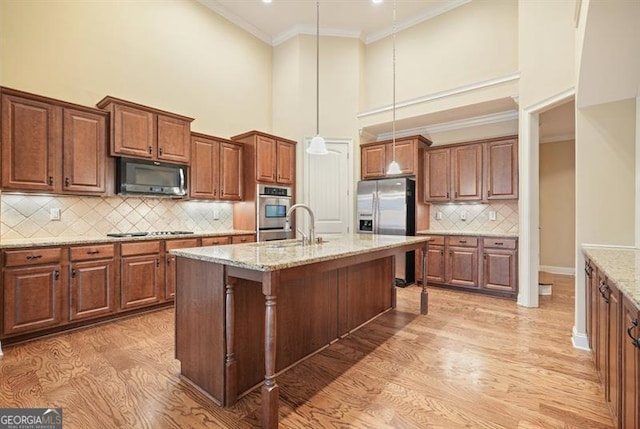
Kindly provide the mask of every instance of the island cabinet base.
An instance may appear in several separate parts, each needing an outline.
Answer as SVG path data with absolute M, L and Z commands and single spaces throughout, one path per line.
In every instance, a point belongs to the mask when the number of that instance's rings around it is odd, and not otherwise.
M 274 310 L 277 316 L 275 330 L 276 343 L 275 373 L 280 372 L 337 340 L 395 305 L 393 257 L 384 257 L 375 260 L 338 267 L 333 264 L 317 264 L 278 272 L 277 297 L 265 306 L 265 288 L 261 273 L 188 258 L 178 258 L 176 300 L 176 357 L 181 363 L 181 374 L 209 395 L 220 405 L 228 406 L 234 404 L 239 397 L 261 384 L 265 379 L 265 312 Z

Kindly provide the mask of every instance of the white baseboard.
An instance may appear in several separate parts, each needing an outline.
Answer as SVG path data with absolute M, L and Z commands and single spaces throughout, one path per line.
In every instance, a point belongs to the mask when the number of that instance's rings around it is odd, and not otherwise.
M 573 335 L 572 336 L 572 343 L 574 348 L 587 351 L 591 351 L 591 348 L 589 346 L 588 338 L 586 334 L 577 332 L 575 326 L 574 326 L 572 330 Z
M 573 267 L 568 267 L 548 266 L 542 265 L 538 268 L 542 271 L 544 271 L 552 274 L 567 275 L 575 275 L 575 268 Z

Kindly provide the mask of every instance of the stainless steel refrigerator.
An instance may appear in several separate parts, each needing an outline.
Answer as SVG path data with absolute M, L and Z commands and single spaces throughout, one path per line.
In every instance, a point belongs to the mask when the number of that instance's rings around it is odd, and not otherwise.
M 415 178 L 400 178 L 359 181 L 357 188 L 357 222 L 356 229 L 358 233 L 366 233 L 388 235 L 400 235 L 411 236 L 415 235 Z M 396 285 L 405 286 L 415 282 L 415 251 L 396 257 Z

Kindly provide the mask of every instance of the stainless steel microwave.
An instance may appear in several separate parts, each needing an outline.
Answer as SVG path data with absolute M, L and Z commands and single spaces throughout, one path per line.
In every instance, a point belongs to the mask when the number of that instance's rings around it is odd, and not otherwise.
M 124 158 L 118 158 L 116 165 L 116 185 L 118 194 L 130 194 L 164 196 L 181 197 L 187 195 L 187 186 L 188 168 L 186 165 L 166 163 L 156 161 Z

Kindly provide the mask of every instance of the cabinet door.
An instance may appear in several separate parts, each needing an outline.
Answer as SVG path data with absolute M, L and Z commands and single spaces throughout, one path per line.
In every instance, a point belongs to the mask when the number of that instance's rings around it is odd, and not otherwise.
M 4 275 L 4 335 L 10 335 L 28 332 L 56 326 L 63 322 L 63 291 L 61 279 L 61 266 L 57 264 L 32 267 L 6 269 Z
M 171 300 L 175 298 L 176 278 L 176 257 L 168 253 L 171 249 L 177 249 L 194 247 L 198 247 L 198 239 L 185 239 L 181 240 L 171 240 L 166 242 L 166 249 L 167 253 L 165 256 L 165 281 L 164 300 Z
M 165 161 L 189 164 L 191 160 L 190 151 L 190 122 L 181 119 L 158 114 L 157 117 L 157 158 Z
M 219 159 L 219 143 L 215 140 L 194 136 L 192 138 L 192 146 L 193 160 L 191 164 L 190 175 L 191 180 L 190 189 L 190 196 L 193 198 L 218 199 L 219 177 L 218 171 Z
M 426 150 L 424 154 L 424 158 L 425 202 L 439 202 L 450 201 L 450 149 L 436 149 L 432 150 Z
M 395 160 L 398 162 L 402 175 L 412 175 L 416 174 L 415 164 L 416 160 L 414 154 L 415 143 L 412 139 L 408 141 L 396 141 L 395 146 Z M 394 158 L 394 144 L 386 143 L 386 160 L 389 164 Z M 384 167 L 386 172 L 388 165 Z
M 596 341 L 597 335 L 595 331 L 597 316 L 595 304 L 597 303 L 596 286 L 595 288 L 596 280 L 596 275 L 594 266 L 590 260 L 585 260 L 585 284 L 586 306 L 586 328 L 589 345 L 592 351 L 592 355 L 595 363 L 595 355 Z
M 61 189 L 59 173 L 56 173 L 56 161 L 59 157 L 62 126 L 59 108 L 47 103 L 11 95 L 3 94 L 1 99 L 2 113 L 2 185 L 3 189 L 42 191 L 53 192 Z
M 444 246 L 438 245 L 428 245 L 427 262 L 427 282 L 445 283 L 445 265 Z
M 71 273 L 70 320 L 78 320 L 106 315 L 114 313 L 116 308 L 115 301 L 115 263 L 113 258 L 106 260 L 101 260 L 78 262 L 72 264 L 71 269 Z
M 486 144 L 485 149 L 487 192 L 486 196 L 488 200 L 508 199 L 518 199 L 518 160 L 517 149 L 518 143 L 516 139 L 511 140 L 490 142 Z
M 64 143 L 63 158 L 63 190 L 70 192 L 93 193 L 105 193 L 106 139 L 106 120 L 105 116 L 84 111 L 65 108 L 63 126 Z
M 111 154 L 115 156 L 131 156 L 145 158 L 151 158 L 155 157 L 156 139 L 153 113 L 123 105 L 115 104 L 113 109 L 114 114 L 112 126 L 112 141 Z
M 262 136 L 257 136 L 256 153 L 257 158 L 256 173 L 256 179 L 259 181 L 271 183 L 275 183 L 277 175 L 276 158 L 276 140 Z
M 255 242 L 255 235 L 251 234 L 249 235 L 242 235 L 232 236 L 231 239 L 231 243 L 234 244 L 247 243 L 251 242 Z
M 362 179 L 379 178 L 385 176 L 386 168 L 386 147 L 383 143 L 379 145 L 367 146 L 361 148 L 361 175 Z
M 621 364 L 620 341 L 621 308 L 620 293 L 616 286 L 610 281 L 608 284 L 609 287 L 607 292 L 609 309 L 608 330 L 608 347 L 606 351 L 607 371 L 607 384 L 605 388 L 608 391 L 606 395 L 615 426 L 617 426 L 619 416 L 620 402 L 620 376 Z
M 227 236 L 217 236 L 215 237 L 208 237 L 202 238 L 202 246 L 209 246 L 222 245 L 231 244 L 231 237 Z
M 121 299 L 120 308 L 124 310 L 148 305 L 156 303 L 160 301 L 160 277 L 159 272 L 160 262 L 158 253 L 153 255 L 130 256 L 122 258 L 121 262 L 122 266 L 121 273 Z
M 295 177 L 295 145 L 285 142 L 277 141 L 277 182 L 281 184 L 286 184 L 290 185 L 294 183 Z
M 452 247 L 450 246 L 447 257 L 447 284 L 451 285 L 478 288 L 478 248 Z
M 484 254 L 483 289 L 511 292 L 516 292 L 516 253 L 514 250 L 500 249 L 485 249 Z
M 638 341 L 634 341 L 627 335 L 630 335 L 636 338 L 640 337 L 640 330 L 638 326 L 640 315 L 639 311 L 631 302 L 628 298 L 623 297 L 622 330 L 621 334 L 622 342 L 622 357 L 621 392 L 622 396 L 621 401 L 621 428 L 637 428 L 640 423 L 640 350 Z
M 243 150 L 241 145 L 223 142 L 220 146 L 220 198 L 226 200 L 242 200 L 242 192 Z
M 475 144 L 451 148 L 452 166 L 453 200 L 460 201 L 478 201 L 482 199 L 482 144 Z

